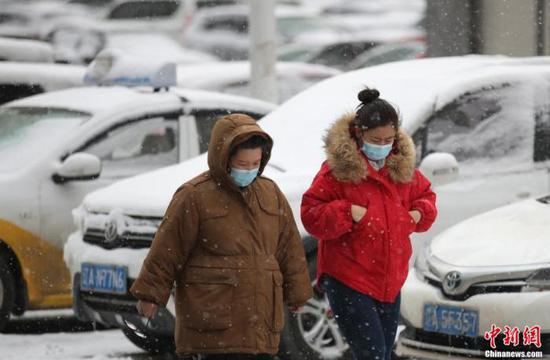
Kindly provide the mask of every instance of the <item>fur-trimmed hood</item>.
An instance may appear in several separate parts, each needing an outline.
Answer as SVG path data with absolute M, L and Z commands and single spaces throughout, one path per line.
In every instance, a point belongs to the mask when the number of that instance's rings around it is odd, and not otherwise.
M 326 156 L 330 170 L 337 180 L 344 182 L 349 182 L 358 183 L 368 176 L 368 166 L 363 156 L 361 155 L 355 140 L 351 136 L 349 130 L 349 126 L 355 117 L 355 113 L 349 113 L 344 115 L 333 124 L 328 130 L 324 139 Z M 411 181 L 414 173 L 416 161 L 416 153 L 414 144 L 411 138 L 401 129 L 399 129 L 396 140 L 397 144 L 397 153 L 392 152 L 386 160 L 386 167 L 392 180 L 399 183 L 406 183 Z

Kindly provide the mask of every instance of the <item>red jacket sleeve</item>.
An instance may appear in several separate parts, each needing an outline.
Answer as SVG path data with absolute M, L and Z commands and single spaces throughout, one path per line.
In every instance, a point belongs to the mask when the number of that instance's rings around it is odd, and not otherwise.
M 311 186 L 304 194 L 302 198 L 301 209 L 301 219 L 304 226 L 307 231 L 318 240 L 327 240 L 336 239 L 340 237 L 351 230 L 353 223 L 351 212 L 351 202 L 338 196 L 337 192 L 338 186 L 336 179 L 334 179 L 328 170 L 324 166 L 314 179 Z
M 428 230 L 435 220 L 437 215 L 436 200 L 436 195 L 432 190 L 430 181 L 418 170 L 416 170 L 414 176 L 413 184 L 411 194 L 411 210 L 418 210 L 421 214 L 421 220 L 417 223 L 415 231 L 418 232 L 424 232 Z

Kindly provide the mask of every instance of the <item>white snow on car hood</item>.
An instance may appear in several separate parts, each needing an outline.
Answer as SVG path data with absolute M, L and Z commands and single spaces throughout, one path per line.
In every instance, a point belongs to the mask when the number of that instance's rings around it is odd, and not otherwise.
M 431 244 L 431 251 L 433 255 L 450 264 L 458 266 L 497 266 L 524 265 L 550 262 L 550 254 L 547 249 L 550 238 L 550 204 L 540 202 L 534 199 L 524 201 L 498 208 L 466 220 L 450 228 L 434 238 Z
M 456 87 L 469 78 L 480 76 L 475 72 L 481 72 L 486 76 L 493 76 L 497 79 L 510 68 L 505 65 L 521 66 L 533 63 L 550 63 L 548 58 L 534 60 L 530 59 L 517 60 L 499 57 L 466 56 L 468 57 L 418 60 L 381 65 L 340 75 L 326 80 L 297 95 L 260 120 L 260 126 L 272 136 L 274 143 L 270 164 L 266 169 L 265 175 L 278 181 L 283 193 L 288 185 L 295 194 L 299 185 L 305 191 L 313 176 L 325 159 L 322 139 L 329 125 L 343 114 L 354 110 L 358 104 L 357 93 L 366 85 L 379 89 L 383 97 L 399 107 L 404 128 L 412 134 L 438 105 L 443 106 L 435 94 L 450 90 L 460 92 Z M 85 198 L 84 205 L 88 211 L 108 212 L 113 208 L 117 207 L 132 215 L 162 216 L 170 199 L 177 187 L 207 169 L 206 155 L 179 164 L 118 182 L 110 186 L 92 193 Z

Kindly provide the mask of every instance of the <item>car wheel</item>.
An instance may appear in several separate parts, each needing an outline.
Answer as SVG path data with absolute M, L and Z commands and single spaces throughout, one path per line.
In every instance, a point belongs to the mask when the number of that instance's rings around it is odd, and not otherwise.
M 287 360 L 310 359 L 352 359 L 352 355 L 348 345 L 340 332 L 333 313 L 330 308 L 326 295 L 318 291 L 316 287 L 316 265 L 317 256 L 313 255 L 308 258 L 308 267 L 312 283 L 314 295 L 306 304 L 301 312 L 296 314 L 286 311 L 286 325 L 281 336 L 280 358 Z
M 15 288 L 13 272 L 9 267 L 4 258 L 0 257 L 0 333 L 9 320 L 11 314 L 15 304 Z
M 170 337 L 160 337 L 150 334 L 142 332 L 136 329 L 132 329 L 128 327 L 122 329 L 125 336 L 135 345 L 151 354 L 163 354 L 170 353 L 170 354 L 175 352 L 175 347 L 174 340 Z

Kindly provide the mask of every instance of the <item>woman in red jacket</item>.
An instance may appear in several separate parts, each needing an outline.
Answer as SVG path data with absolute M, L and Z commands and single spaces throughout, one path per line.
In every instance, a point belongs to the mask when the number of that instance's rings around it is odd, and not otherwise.
M 435 195 L 428 180 L 415 167 L 415 148 L 411 139 L 399 126 L 399 117 L 393 106 L 379 97 L 379 91 L 366 88 L 357 95 L 361 103 L 355 113 L 344 115 L 330 128 L 325 139 L 326 160 L 302 199 L 301 217 L 306 230 L 318 240 L 318 260 L 317 275 L 320 286 L 326 292 L 340 329 L 350 345 L 355 359 L 390 359 L 399 317 L 400 290 L 408 274 L 408 265 L 412 250 L 409 237 L 412 232 L 422 232 L 428 230 L 436 217 Z

